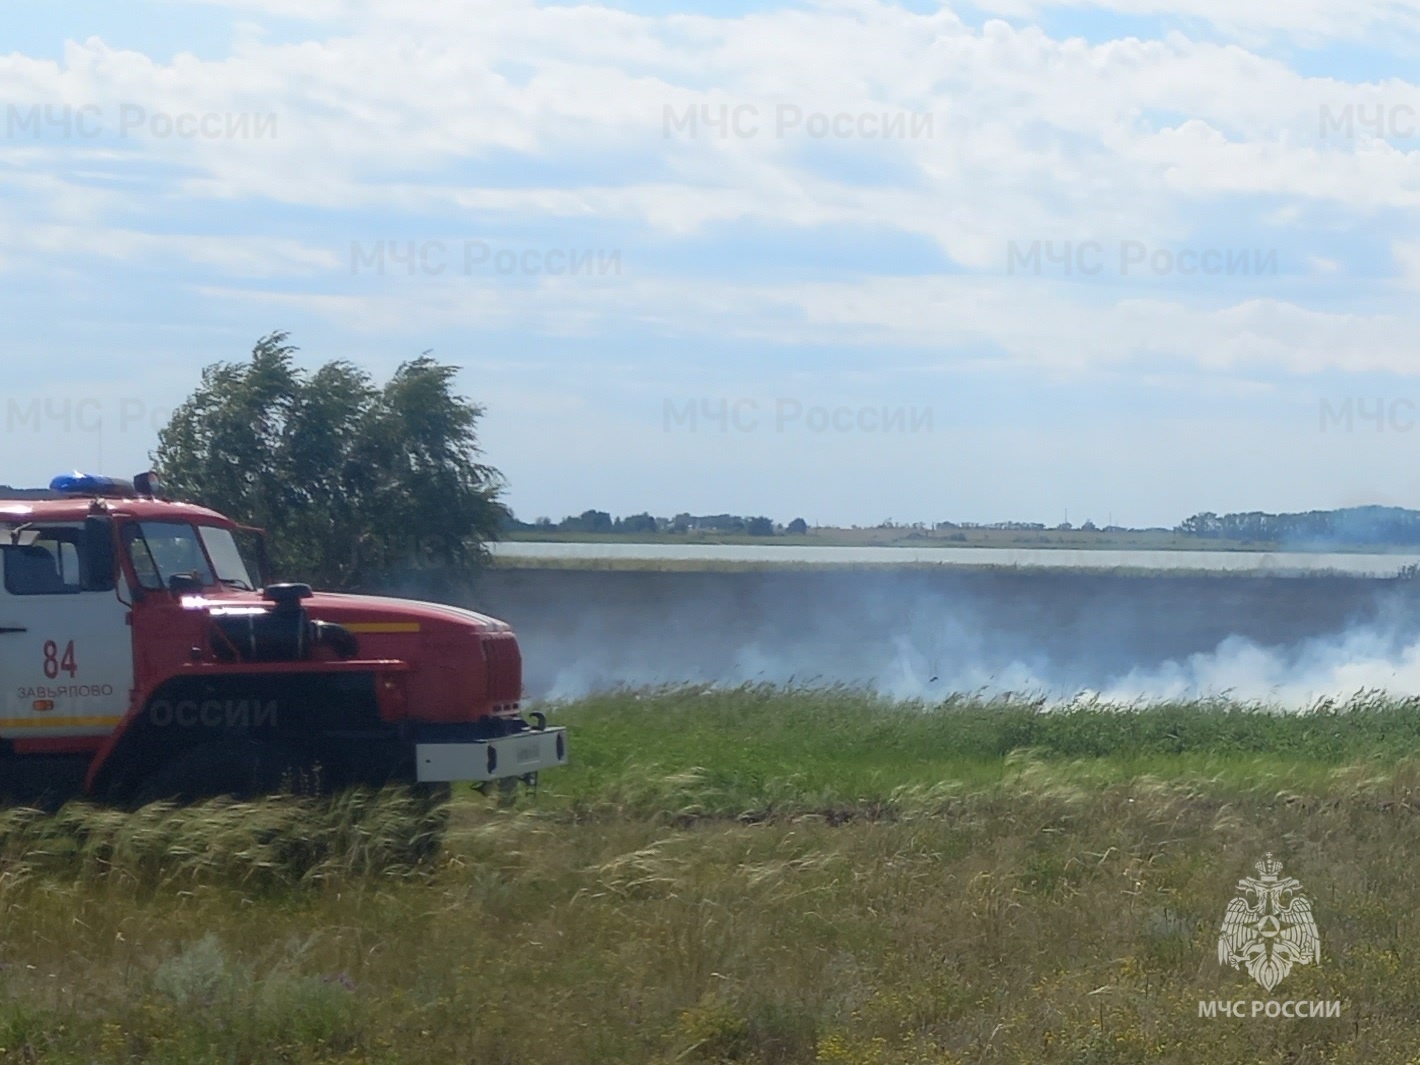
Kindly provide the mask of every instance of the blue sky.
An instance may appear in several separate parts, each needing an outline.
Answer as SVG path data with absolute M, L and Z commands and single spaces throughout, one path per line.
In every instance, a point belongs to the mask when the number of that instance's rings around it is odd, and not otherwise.
M 425 350 L 462 367 L 461 386 L 488 409 L 482 439 L 520 517 L 559 516 L 587 509 L 760 513 L 829 523 L 1003 519 L 1170 525 L 1196 510 L 1305 509 L 1373 502 L 1420 506 L 1420 356 L 1415 295 L 1420 283 L 1420 91 L 1415 86 L 1420 0 L 1172 0 L 921 2 L 559 4 L 310 0 L 297 20 L 276 0 L 176 0 L 138 4 L 0 1 L 0 313 L 4 318 L 0 482 L 36 484 L 73 467 L 127 475 L 143 467 L 162 421 L 210 362 L 241 359 L 265 332 L 288 329 L 309 365 L 345 357 L 382 376 Z

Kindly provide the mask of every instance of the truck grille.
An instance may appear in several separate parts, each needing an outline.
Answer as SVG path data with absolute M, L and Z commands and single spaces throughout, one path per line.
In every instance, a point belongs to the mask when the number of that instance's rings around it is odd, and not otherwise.
M 482 640 L 487 668 L 487 690 L 489 700 L 495 703 L 517 703 L 522 696 L 522 666 L 520 649 L 515 636 L 510 635 L 486 636 Z

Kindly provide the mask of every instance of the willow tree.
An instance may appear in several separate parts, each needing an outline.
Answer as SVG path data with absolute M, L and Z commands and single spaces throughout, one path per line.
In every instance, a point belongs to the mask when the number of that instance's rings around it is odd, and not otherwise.
M 499 472 L 482 462 L 477 432 L 484 408 L 455 392 L 457 369 L 425 355 L 403 364 L 383 386 L 349 361 L 332 361 L 312 372 L 297 367 L 287 333 L 277 332 L 260 339 L 247 362 L 214 364 L 203 370 L 199 387 L 175 412 L 161 433 L 153 462 L 172 494 L 269 530 L 274 570 L 281 576 L 335 589 L 425 587 L 472 574 L 486 559 L 486 544 L 495 538 L 507 514 L 499 499 L 504 482 Z

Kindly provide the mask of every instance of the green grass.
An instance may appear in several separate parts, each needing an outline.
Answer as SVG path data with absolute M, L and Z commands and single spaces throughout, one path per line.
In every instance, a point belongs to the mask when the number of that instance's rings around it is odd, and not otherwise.
M 797 571 L 845 573 L 849 572 L 918 571 L 935 573 L 1012 574 L 1071 574 L 1192 579 L 1212 577 L 1221 580 L 1256 579 L 1263 580 L 1294 575 L 1317 578 L 1336 577 L 1355 579 L 1357 575 L 1333 568 L 1278 569 L 1263 566 L 1235 570 L 1169 567 L 1159 568 L 1107 564 L 1089 565 L 1076 564 L 1058 565 L 1043 561 L 1026 564 L 1013 563 L 909 561 L 889 559 L 871 562 L 810 561 L 640 558 L 552 557 L 496 557 L 491 565 L 498 570 L 553 570 L 678 573 L 691 572 L 772 572 Z
M 745 534 L 698 531 L 682 533 L 586 533 L 543 530 L 518 530 L 505 533 L 503 540 L 515 542 L 694 544 L 775 545 L 788 546 L 886 546 L 1180 550 L 1266 552 L 1283 549 L 1278 543 L 1191 537 L 1170 531 L 1128 530 L 1116 532 L 1078 530 L 1021 530 L 978 528 L 934 530 L 906 527 L 874 528 L 819 527 L 804 535 L 752 536 Z M 1404 545 L 1344 545 L 1326 550 L 1348 551 L 1405 551 Z
M 1290 546 L 1273 541 L 1235 540 L 1187 536 L 1168 530 L 1125 530 L 1117 532 L 1054 529 L 1028 530 L 977 528 L 932 530 L 898 527 L 819 527 L 802 536 L 780 535 L 769 537 L 702 531 L 682 533 L 584 533 L 518 529 L 501 537 L 511 542 L 776 545 L 787 546 L 883 546 L 1007 548 L 1042 548 L 1240 552 L 1309 551 L 1307 547 Z M 1327 553 L 1414 553 L 1413 544 L 1330 544 L 1318 549 Z
M 556 708 L 554 718 L 573 727 L 574 764 L 510 806 L 464 792 L 454 804 L 443 851 L 429 858 L 419 808 L 398 793 L 148 809 L 132 815 L 75 804 L 56 815 L 0 810 L 0 1063 L 176 1062 L 809 1063 L 1399 1062 L 1420 1061 L 1420 876 L 1420 703 L 1371 697 L 1294 716 L 1220 702 L 1122 710 L 1087 705 L 1049 713 L 1033 703 L 959 700 L 938 706 L 891 704 L 854 691 L 743 690 L 622 693 Z M 1276 851 L 1313 901 L 1323 942 L 1322 965 L 1294 970 L 1275 997 L 1342 1000 L 1341 1020 L 1200 1020 L 1198 1000 L 1272 997 L 1215 959 L 1217 927 L 1236 883 L 1266 851 Z
M 943 784 L 982 785 L 1007 779 L 1024 754 L 1047 761 L 1057 775 L 1122 781 L 1144 774 L 1245 784 L 1261 775 L 1317 780 L 1342 763 L 1420 751 L 1420 700 L 1398 701 L 1372 694 L 1343 704 L 1322 702 L 1303 715 L 1223 700 L 1123 708 L 1086 702 L 1049 710 L 1041 700 L 954 698 L 939 704 L 896 702 L 852 689 L 781 691 L 768 686 L 732 689 L 690 688 L 599 696 L 564 709 L 560 716 L 576 730 L 577 764 L 550 784 L 556 801 L 581 802 L 644 790 L 649 779 L 695 775 L 699 800 L 717 815 L 776 806 L 798 811 L 820 805 L 886 801 L 897 791 Z M 671 798 L 649 794 L 643 813 L 653 814 Z

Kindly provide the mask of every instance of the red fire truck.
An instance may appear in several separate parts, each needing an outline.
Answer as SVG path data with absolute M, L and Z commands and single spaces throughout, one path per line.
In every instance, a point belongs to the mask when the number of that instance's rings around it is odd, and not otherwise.
M 0 489 L 0 799 L 77 795 L 126 804 L 227 794 L 247 796 L 276 789 L 295 778 L 326 788 L 397 783 L 440 785 L 458 781 L 511 783 L 567 762 L 566 734 L 539 714 L 521 714 L 521 655 L 508 624 L 464 609 L 400 599 L 315 592 L 301 584 L 265 584 L 263 537 L 206 508 L 169 500 L 153 474 L 129 481 L 80 475 L 56 478 L 48 490 Z

